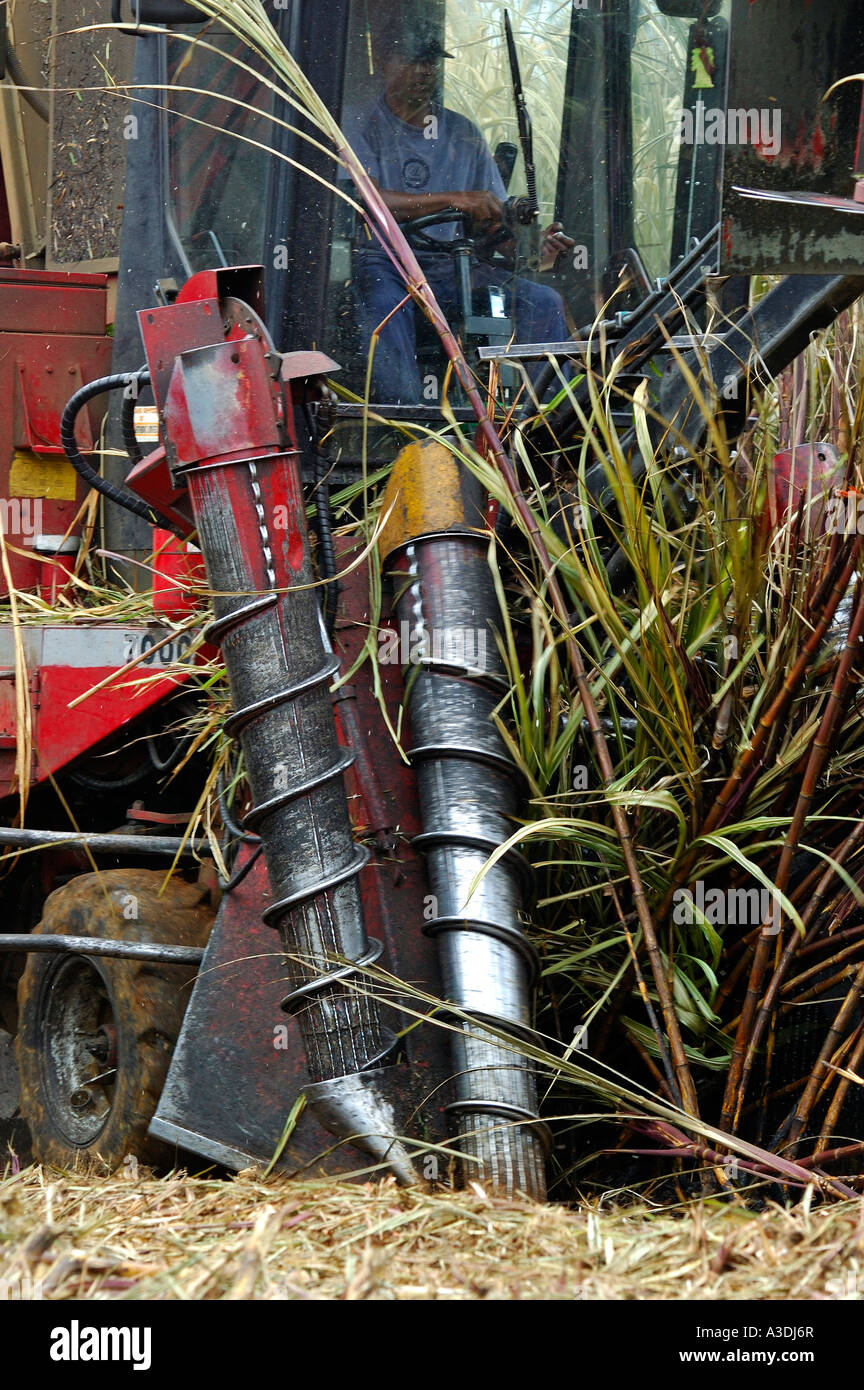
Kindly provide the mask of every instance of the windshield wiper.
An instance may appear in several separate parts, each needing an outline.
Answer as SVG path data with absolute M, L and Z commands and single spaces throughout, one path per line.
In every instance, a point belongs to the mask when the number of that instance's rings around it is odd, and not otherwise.
M 523 157 L 526 177 L 527 197 L 509 198 L 507 206 L 515 220 L 524 225 L 530 224 L 539 214 L 536 183 L 536 173 L 533 149 L 533 129 L 523 90 L 518 55 L 509 14 L 505 8 L 504 15 L 505 35 L 517 118 L 519 141 Z

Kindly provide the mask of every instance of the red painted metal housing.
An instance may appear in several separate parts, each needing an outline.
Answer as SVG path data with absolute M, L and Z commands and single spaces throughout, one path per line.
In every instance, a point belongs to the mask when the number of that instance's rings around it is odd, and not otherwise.
M 99 745 L 178 688 L 184 678 L 165 670 L 182 656 L 193 640 L 188 632 L 172 639 L 168 631 L 156 626 L 129 626 L 121 623 L 76 625 L 67 624 L 24 627 L 22 631 L 32 725 L 31 782 L 37 783 Z M 8 795 L 14 783 L 17 727 L 16 694 L 18 675 L 12 626 L 8 623 L 0 625 L 0 797 Z M 117 679 L 117 672 L 134 659 L 141 658 L 136 667 Z
M 74 551 L 57 554 L 65 539 L 81 534 L 76 518 L 88 490 L 66 458 L 60 442 L 60 419 L 68 400 L 80 386 L 110 372 L 112 341 L 106 330 L 108 276 L 5 269 L 0 269 L 0 400 L 0 518 L 13 585 L 20 590 L 40 588 L 46 597 L 54 598 L 75 558 Z M 182 679 L 165 672 L 190 644 L 188 633 L 172 641 L 167 630 L 156 625 L 98 624 L 84 622 L 23 627 L 22 636 L 32 731 L 31 782 L 37 783 L 100 745 L 176 689 Z M 17 688 L 20 677 L 11 623 L 0 624 L 0 797 L 10 794 L 14 783 L 18 727 Z M 108 398 L 92 400 L 79 414 L 77 436 L 84 450 L 96 445 Z M 143 658 L 126 676 L 110 679 L 135 658 Z M 9 591 L 4 576 L 0 575 L 0 595 Z
M 12 581 L 17 588 L 34 588 L 50 580 L 53 569 L 51 540 L 79 530 L 72 524 L 87 491 L 64 456 L 59 437 L 60 417 L 67 401 L 80 386 L 109 372 L 112 341 L 106 334 L 107 276 L 54 272 L 34 272 L 0 269 L 0 331 L 3 349 L 0 362 L 0 519 L 8 545 Z M 79 439 L 86 448 L 94 446 L 106 405 L 103 397 L 92 402 L 81 414 Z M 0 594 L 7 592 L 5 578 L 0 575 Z

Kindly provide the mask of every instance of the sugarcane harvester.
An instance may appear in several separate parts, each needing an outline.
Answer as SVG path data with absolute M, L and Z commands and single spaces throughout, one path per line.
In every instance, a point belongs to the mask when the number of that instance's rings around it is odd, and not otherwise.
M 112 564 L 153 563 L 155 596 L 149 617 L 23 626 L 23 664 L 9 622 L 0 630 L 0 775 L 6 852 L 40 850 L 10 877 L 21 930 L 0 933 L 0 1123 L 27 1124 L 37 1157 L 69 1167 L 83 1157 L 118 1166 L 126 1153 L 167 1163 L 187 1153 L 234 1170 L 275 1160 L 284 1172 L 393 1171 L 401 1182 L 444 1175 L 451 1163 L 497 1192 L 544 1196 L 552 1138 L 540 1112 L 532 1026 L 540 962 L 524 925 L 535 893 L 529 862 L 507 843 L 526 812 L 527 792 L 501 729 L 509 688 L 498 638 L 501 614 L 489 559 L 490 499 L 444 442 L 426 437 L 448 418 L 473 427 L 474 412 L 452 393 L 443 418 L 443 361 L 364 228 L 327 189 L 333 161 L 257 117 L 268 90 L 218 24 L 193 46 L 147 24 L 180 25 L 194 38 L 201 14 L 176 0 L 135 0 L 135 83 L 170 94 L 164 106 L 143 101 L 128 151 L 119 293 L 110 377 L 104 276 L 0 269 L 0 382 L 16 405 L 0 429 L 0 476 L 10 495 L 43 498 L 50 525 L 34 550 L 16 531 L 7 558 L 19 590 L 66 574 L 69 527 L 91 487 L 102 493 L 104 551 Z M 788 0 L 625 0 L 600 7 L 527 5 L 549 63 L 528 77 L 525 16 L 495 24 L 503 106 L 491 114 L 519 139 L 494 148 L 434 93 L 447 63 L 479 89 L 486 3 L 412 5 L 331 0 L 329 45 L 322 44 L 319 5 L 264 6 L 329 109 L 351 124 L 368 163 L 400 179 L 401 221 L 478 372 L 490 365 L 539 484 L 567 499 L 568 474 L 582 458 L 591 382 L 617 363 L 611 416 L 637 479 L 645 466 L 631 408 L 637 389 L 650 393 L 652 444 L 682 466 L 707 426 L 691 385 L 700 376 L 731 438 L 745 425 L 754 386 L 778 373 L 864 289 L 860 228 L 864 105 L 850 87 L 824 102 L 829 82 L 864 66 L 864 17 L 840 0 L 787 24 Z M 213 613 L 202 654 L 224 662 L 232 706 L 222 732 L 237 743 L 235 800 L 216 788 L 232 862 L 216 907 L 203 890 L 208 843 L 166 833 L 201 796 L 200 766 L 170 796 L 154 777 L 186 764 L 187 738 L 163 756 L 169 707 L 187 691 L 195 600 L 165 597 L 172 551 L 188 566 L 203 562 Z M 356 483 L 371 466 L 388 468 L 376 541 L 385 581 L 379 615 L 358 535 L 334 537 L 328 488 Z M 757 118 L 754 138 L 721 150 L 684 139 L 660 182 L 639 175 L 667 139 L 669 105 L 683 93 L 681 116 L 704 130 L 706 105 Z M 477 159 L 452 207 L 430 193 L 448 124 L 453 148 Z M 542 199 L 572 245 L 541 283 L 537 232 Z M 32 797 L 22 818 L 14 720 L 30 699 Z M 129 458 L 94 459 L 108 392 L 123 403 L 108 427 Z M 479 237 L 469 212 L 478 195 L 494 198 L 503 236 Z M 611 505 L 603 462 L 589 460 L 585 484 L 602 512 Z M 371 665 L 369 626 L 397 642 L 400 660 Z M 147 445 L 135 420 L 138 395 L 152 390 L 156 431 Z M 774 156 L 759 111 L 782 107 L 786 132 Z M 369 336 L 379 337 L 372 416 L 358 398 L 367 382 Z M 751 306 L 747 275 L 773 271 L 787 276 Z M 546 163 L 535 167 L 529 101 Z M 605 569 L 613 586 L 627 581 L 611 552 Z M 20 1092 L 8 1065 L 15 1030 Z M 182 636 L 162 626 L 183 614 Z

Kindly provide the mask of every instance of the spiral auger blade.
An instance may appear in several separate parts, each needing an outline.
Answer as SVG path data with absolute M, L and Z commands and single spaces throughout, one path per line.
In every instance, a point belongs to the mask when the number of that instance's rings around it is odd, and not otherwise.
M 520 795 L 518 774 L 492 716 L 508 687 L 493 630 L 498 607 L 484 536 L 453 528 L 466 513 L 452 470 L 433 444 L 422 452 L 423 483 L 417 461 L 397 460 L 384 509 L 401 488 L 403 513 L 414 530 L 430 529 L 409 539 L 390 531 L 383 539 L 387 570 L 394 578 L 396 617 L 411 654 L 405 694 L 412 735 L 406 749 L 417 774 L 423 833 L 414 843 L 424 850 L 435 914 L 423 929 L 437 939 L 446 1002 L 453 1006 L 451 1044 L 456 1099 L 451 1104 L 466 1178 L 477 1178 L 498 1192 L 544 1198 L 547 1132 L 539 1117 L 535 1074 L 523 1046 L 531 1037 L 531 1001 L 538 960 L 522 929 L 521 914 L 530 890 L 530 870 L 518 852 L 509 851 L 474 885 L 492 854 L 512 836 Z M 449 486 L 452 506 L 441 504 Z
M 261 327 L 257 334 L 176 354 L 163 418 L 176 478 L 186 481 L 216 615 L 208 636 L 222 648 L 234 709 L 225 729 L 241 742 L 253 805 L 245 825 L 260 834 L 273 900 L 264 917 L 279 933 L 287 957 L 290 987 L 282 1007 L 298 1018 L 312 1084 L 306 1089 L 307 1103 L 331 1131 L 364 1147 L 408 1183 L 416 1176 L 399 1136 L 381 1065 L 396 1042 L 360 973 L 378 958 L 382 944 L 366 935 L 358 877 L 369 855 L 354 839 L 342 776 L 353 757 L 339 744 L 329 689 L 338 667 L 320 616 L 291 411 L 272 369 L 280 360 Z

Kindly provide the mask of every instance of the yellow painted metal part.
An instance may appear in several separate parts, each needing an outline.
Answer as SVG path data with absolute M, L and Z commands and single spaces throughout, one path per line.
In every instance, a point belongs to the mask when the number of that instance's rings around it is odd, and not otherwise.
M 60 501 L 75 501 L 78 477 L 73 467 L 66 459 L 55 456 L 41 456 L 28 451 L 16 450 L 11 463 L 9 478 L 9 497 L 29 497 Z
M 469 523 L 465 497 L 463 491 L 464 471 L 459 462 L 447 448 L 435 440 L 413 441 L 397 456 L 384 494 L 381 515 L 388 516 L 378 541 L 379 552 L 382 562 L 397 548 L 424 534 L 456 528 L 464 529 Z

